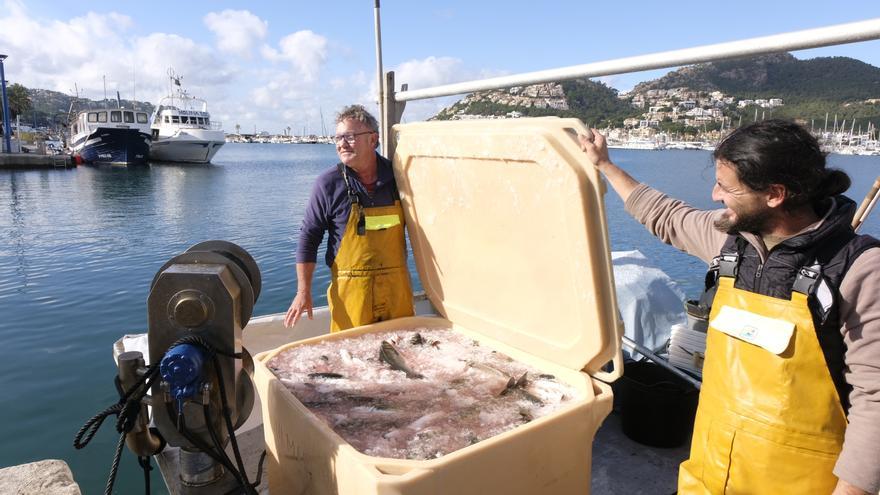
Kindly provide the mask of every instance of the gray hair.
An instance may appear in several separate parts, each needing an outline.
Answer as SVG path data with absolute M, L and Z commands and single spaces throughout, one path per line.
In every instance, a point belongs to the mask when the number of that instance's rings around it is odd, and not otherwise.
M 355 104 L 343 108 L 337 115 L 335 123 L 338 124 L 347 119 L 355 120 L 364 124 L 374 132 L 379 132 L 379 126 L 377 120 L 361 105 Z

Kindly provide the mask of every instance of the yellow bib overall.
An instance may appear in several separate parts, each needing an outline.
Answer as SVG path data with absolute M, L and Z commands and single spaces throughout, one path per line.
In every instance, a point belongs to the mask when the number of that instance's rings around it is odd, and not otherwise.
M 406 262 L 406 255 L 403 214 L 399 199 L 393 206 L 379 207 L 364 207 L 353 203 L 339 249 L 331 269 L 332 278 L 328 291 L 328 302 L 331 313 L 331 332 L 338 331 L 389 319 L 413 315 L 412 289 Z M 362 236 L 357 233 L 362 207 L 364 218 L 364 231 Z
M 733 288 L 733 278 L 722 275 L 712 307 L 701 391 L 689 459 L 682 463 L 679 474 L 678 494 L 831 494 L 837 482 L 832 470 L 841 449 L 847 421 L 817 338 L 806 295 L 793 291 L 790 301 Z M 751 314 L 795 324 L 790 338 L 776 339 L 777 348 L 769 350 L 761 345 L 771 338 L 766 327 L 751 326 Z M 723 331 L 715 328 L 723 323 L 716 318 L 725 306 L 748 312 L 740 322 L 729 317 Z

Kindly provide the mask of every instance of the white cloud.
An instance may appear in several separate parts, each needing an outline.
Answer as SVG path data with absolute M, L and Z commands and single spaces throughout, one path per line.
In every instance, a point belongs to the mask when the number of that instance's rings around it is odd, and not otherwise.
M 291 63 L 306 82 L 316 81 L 327 58 L 327 38 L 310 30 L 303 30 L 287 35 L 279 41 L 279 50 L 268 46 L 263 46 L 261 50 L 262 54 L 266 59 L 277 62 L 282 61 Z
M 125 38 L 125 32 L 134 24 L 130 17 L 116 13 L 100 14 L 91 12 L 64 22 L 58 21 L 39 22 L 31 19 L 21 2 L 8 1 L 0 12 L 6 13 L 0 19 L 0 30 L 4 41 L 3 52 L 9 56 L 6 62 L 6 75 L 8 80 L 30 87 L 50 89 L 70 94 L 74 92 L 75 85 L 89 92 L 93 98 L 103 97 L 103 75 L 111 82 L 117 77 L 130 72 L 130 45 Z M 108 93 L 116 89 L 113 84 L 108 83 Z M 127 64 L 129 69 L 120 71 Z
M 177 75 L 182 77 L 183 87 L 193 95 L 219 100 L 219 93 L 230 80 L 232 72 L 212 50 L 209 46 L 199 44 L 192 40 L 174 34 L 154 33 L 144 37 L 136 39 L 133 44 L 134 61 L 136 60 L 135 76 L 138 83 L 138 91 L 155 102 L 169 91 L 168 69 L 173 69 Z
M 410 60 L 399 65 L 395 70 L 395 81 L 398 88 L 404 83 L 408 84 L 410 89 L 429 87 L 462 81 L 466 76 L 460 59 L 449 57 L 439 57 L 431 56 L 421 60 Z
M 466 68 L 460 59 L 452 57 L 440 56 L 430 56 L 424 59 L 406 61 L 394 68 L 396 90 L 400 90 L 402 84 L 408 84 L 408 89 L 414 89 L 431 87 L 480 78 L 488 76 L 478 71 L 473 71 Z M 453 96 L 407 102 L 402 121 L 416 121 L 425 120 L 433 116 L 448 105 L 461 98 L 461 96 Z M 376 101 L 377 83 L 374 79 L 370 84 L 368 90 L 362 95 L 362 99 L 371 102 Z
M 217 37 L 217 46 L 219 50 L 247 58 L 251 57 L 252 47 L 261 40 L 265 38 L 268 31 L 268 23 L 246 10 L 232 10 L 228 9 L 219 13 L 213 12 L 206 15 L 203 20 L 205 24 Z

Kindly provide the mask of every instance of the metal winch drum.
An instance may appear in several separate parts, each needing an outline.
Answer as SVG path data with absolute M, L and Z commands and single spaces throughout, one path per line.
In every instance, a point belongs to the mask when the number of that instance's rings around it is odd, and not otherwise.
M 165 263 L 153 279 L 148 300 L 149 350 L 151 356 L 162 357 L 160 372 L 163 379 L 155 381 L 151 392 L 154 399 L 153 422 L 169 445 L 180 447 L 180 481 L 185 486 L 205 486 L 216 482 L 224 476 L 224 469 L 204 452 L 204 445 L 226 444 L 230 438 L 223 411 L 228 409 L 233 430 L 242 425 L 251 413 L 254 403 L 254 388 L 249 375 L 253 373 L 253 362 L 249 353 L 242 346 L 242 330 L 248 323 L 261 288 L 260 272 L 254 259 L 242 248 L 230 242 L 214 240 L 197 244 Z

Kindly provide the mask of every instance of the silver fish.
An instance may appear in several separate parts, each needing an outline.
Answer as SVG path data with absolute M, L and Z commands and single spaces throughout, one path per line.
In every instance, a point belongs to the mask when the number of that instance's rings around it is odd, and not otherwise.
M 408 365 L 398 350 L 388 341 L 382 340 L 379 355 L 380 360 L 390 365 L 392 369 L 404 372 L 409 379 L 420 379 L 425 377 L 423 375 L 412 370 Z

